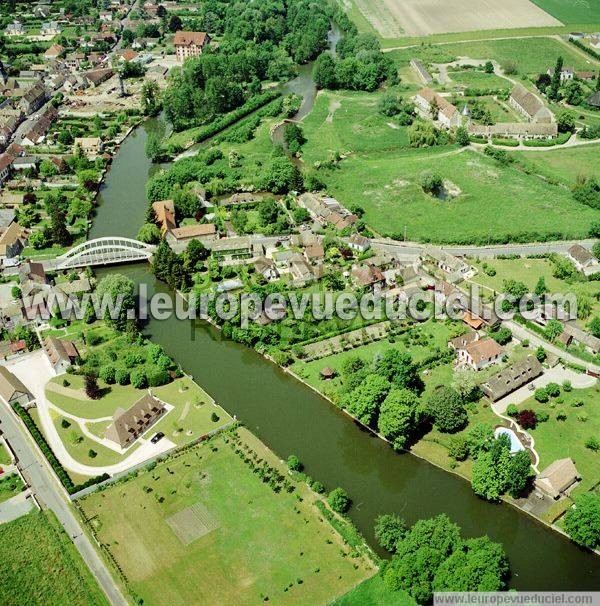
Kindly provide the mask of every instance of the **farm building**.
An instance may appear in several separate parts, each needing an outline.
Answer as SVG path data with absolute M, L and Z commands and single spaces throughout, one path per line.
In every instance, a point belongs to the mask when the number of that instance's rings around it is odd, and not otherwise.
M 531 122 L 549 123 L 554 119 L 549 109 L 545 107 L 541 100 L 532 93 L 526 89 L 521 84 L 517 84 L 512 90 L 509 97 L 509 104 L 513 107 Z
M 530 355 L 525 359 L 510 366 L 492 376 L 480 386 L 482 390 L 491 400 L 496 401 L 514 391 L 542 374 L 542 368 L 540 363 L 535 356 Z
M 121 408 L 117 409 L 113 417 L 113 421 L 106 430 L 105 437 L 119 445 L 122 448 L 126 448 L 152 425 L 166 410 L 162 402 L 148 393 L 138 400 L 126 411 Z

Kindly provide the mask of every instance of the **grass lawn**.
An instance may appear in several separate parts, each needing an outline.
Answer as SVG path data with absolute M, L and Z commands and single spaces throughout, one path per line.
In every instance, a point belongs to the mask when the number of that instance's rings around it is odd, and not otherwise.
M 596 485 L 600 479 L 600 452 L 595 452 L 585 447 L 586 440 L 593 436 L 600 440 L 600 413 L 598 406 L 600 399 L 600 387 L 597 383 L 595 387 L 584 389 L 575 389 L 570 392 L 561 391 L 561 395 L 545 404 L 539 403 L 532 397 L 519 406 L 520 409 L 529 409 L 548 412 L 550 416 L 549 420 L 538 424 L 535 429 L 529 430 L 535 441 L 535 447 L 540 457 L 540 471 L 557 459 L 568 457 L 572 458 L 582 478 L 582 482 L 576 490 L 583 492 Z M 556 419 L 557 413 L 566 413 L 566 420 L 560 421 Z M 572 404 L 582 402 L 582 406 L 576 407 Z
M 71 541 L 50 511 L 32 513 L 2 525 L 0 536 L 0 603 L 4 606 L 17 606 L 38 604 L 68 606 L 104 606 L 108 603 Z
M 381 94 L 320 91 L 310 114 L 303 119 L 302 126 L 307 142 L 302 148 L 303 158 L 307 166 L 318 160 L 327 160 L 331 152 L 362 154 L 373 152 L 387 152 L 405 149 L 409 146 L 406 128 L 398 126 L 393 119 L 378 113 L 378 104 Z
M 597 23 L 600 18 L 600 0 L 587 0 L 583 2 L 580 0 L 531 0 L 537 5 L 544 10 L 566 25 L 574 23 L 576 24 L 589 23 Z
M 500 77 L 493 73 L 487 73 L 483 71 L 474 69 L 469 70 L 449 71 L 448 74 L 453 82 L 458 85 L 466 86 L 470 88 L 491 89 L 499 89 L 506 90 L 512 88 L 513 85 L 507 79 Z
M 329 193 L 346 205 L 358 204 L 366 210 L 364 220 L 382 235 L 404 238 L 405 227 L 408 240 L 444 242 L 485 242 L 487 238 L 508 237 L 523 233 L 530 240 L 534 234 L 562 233 L 565 238 L 576 238 L 586 236 L 591 221 L 599 219 L 600 211 L 575 203 L 569 190 L 550 185 L 540 178 L 525 173 L 511 166 L 505 167 L 483 155 L 472 150 L 457 150 L 448 152 L 446 148 L 376 154 L 354 155 L 342 161 L 338 169 L 318 171 L 319 177 L 327 184 Z M 419 184 L 420 173 L 434 168 L 442 177 L 448 179 L 460 189 L 461 193 L 449 201 L 443 201 L 424 193 Z
M 570 187 L 574 185 L 578 175 L 583 174 L 600 179 L 600 144 L 562 149 L 558 147 L 551 150 L 542 152 L 520 151 L 510 152 L 526 166 L 548 178 L 557 179 Z
M 277 494 L 254 473 L 232 449 L 232 434 L 224 434 L 129 480 L 88 496 L 80 502 L 99 539 L 113 554 L 128 579 L 130 587 L 149 606 L 168 603 L 173 606 L 213 603 L 217 593 L 219 603 L 256 604 L 268 600 L 274 604 L 326 604 L 375 573 L 374 565 L 363 557 L 345 557 L 349 550 L 314 505 L 315 495 L 303 484 L 292 480 L 295 492 L 282 491 Z M 188 534 L 196 532 L 202 535 L 184 544 L 166 520 L 194 505 L 201 511 L 181 526 Z M 284 471 L 283 467 L 269 450 L 245 429 L 238 429 L 239 437 L 262 459 Z
M 5 501 L 18 494 L 23 490 L 24 486 L 23 482 L 17 473 L 10 473 L 12 474 L 0 476 L 0 502 Z
M 12 459 L 9 453 L 5 444 L 0 442 L 0 465 L 9 465 L 12 461 Z
M 391 591 L 385 584 L 380 575 L 376 575 L 365 581 L 345 595 L 333 602 L 332 606 L 414 606 L 416 603 L 412 597 L 403 591 Z
M 572 47 L 566 45 L 555 39 L 549 37 L 532 39 L 528 38 L 516 38 L 496 40 L 486 40 L 452 43 L 435 46 L 427 45 L 417 48 L 411 48 L 389 51 L 399 67 L 409 63 L 411 58 L 416 57 L 421 59 L 427 63 L 440 63 L 449 62 L 459 57 L 467 57 L 471 59 L 494 59 L 501 63 L 508 60 L 516 61 L 519 74 L 536 74 L 546 70 L 549 66 L 554 65 L 558 57 L 562 56 L 566 65 L 573 65 L 575 69 L 590 69 L 593 59 L 588 61 Z

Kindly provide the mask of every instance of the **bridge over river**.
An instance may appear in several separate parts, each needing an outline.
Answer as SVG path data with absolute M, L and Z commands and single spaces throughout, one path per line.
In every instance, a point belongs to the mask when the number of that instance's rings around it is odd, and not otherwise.
M 124 263 L 132 263 L 142 261 L 149 261 L 156 250 L 156 246 L 144 243 L 134 239 L 117 236 L 113 237 L 101 237 L 86 241 L 74 247 L 65 253 L 53 259 L 42 261 L 45 271 L 56 271 L 72 269 L 90 266 L 103 266 Z

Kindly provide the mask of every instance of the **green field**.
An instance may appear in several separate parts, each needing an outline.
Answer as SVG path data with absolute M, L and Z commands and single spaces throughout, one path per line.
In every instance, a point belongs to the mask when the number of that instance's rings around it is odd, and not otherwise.
M 407 239 L 440 242 L 472 242 L 506 238 L 522 233 L 528 241 L 549 233 L 561 233 L 565 239 L 584 237 L 588 232 L 590 223 L 600 216 L 598 211 L 576 203 L 568 190 L 551 185 L 537 177 L 528 175 L 511 166 L 505 167 L 472 150 L 458 150 L 431 149 L 398 153 L 353 155 L 342 161 L 339 169 L 319 172 L 320 178 L 326 183 L 329 193 L 346 205 L 360 205 L 366 210 L 364 220 L 380 234 L 403 239 L 405 227 Z M 460 189 L 460 194 L 448 201 L 440 200 L 424 193 L 419 185 L 419 177 L 422 172 L 433 169 Z
M 495 74 L 473 69 L 467 69 L 469 70 L 449 71 L 448 74 L 453 83 L 471 88 L 508 90 L 513 86 L 511 82 L 504 78 L 500 77 Z
M 337 151 L 343 154 L 350 153 L 390 152 L 407 148 L 409 144 L 405 126 L 400 128 L 393 118 L 387 117 L 378 112 L 377 105 L 381 94 L 320 91 L 310 114 L 301 123 L 307 142 L 302 149 L 305 163 L 310 164 L 318 160 L 327 160 L 329 151 Z
M 10 473 L 12 474 L 0 476 L 0 502 L 5 501 L 20 493 L 24 488 L 23 482 L 17 473 Z
M 474 41 L 435 45 L 427 45 L 417 48 L 409 48 L 390 51 L 391 55 L 399 67 L 407 65 L 412 57 L 417 57 L 427 63 L 442 63 L 452 61 L 459 57 L 467 57 L 471 59 L 494 59 L 501 63 L 513 59 L 517 64 L 518 73 L 535 74 L 544 71 L 555 63 L 558 56 L 562 56 L 566 65 L 572 66 L 576 69 L 591 69 L 594 64 L 593 59 L 586 60 L 575 48 L 552 38 L 539 37 L 541 38 L 522 38 Z
M 74 546 L 52 513 L 48 512 L 35 512 L 2 525 L 0 535 L 0 603 L 4 606 L 42 605 L 65 606 L 104 606 L 108 603 Z
M 354 589 L 334 602 L 331 606 L 414 606 L 416 603 L 412 597 L 403 591 L 390 591 L 379 574 L 369 578 Z
M 520 409 L 542 410 L 548 412 L 550 417 L 548 421 L 539 423 L 535 429 L 529 430 L 535 441 L 535 448 L 540 457 L 540 471 L 557 459 L 568 457 L 572 458 L 582 478 L 578 491 L 587 491 L 600 481 L 600 454 L 585 447 L 586 440 L 592 436 L 600 440 L 600 412 L 597 407 L 600 400 L 600 387 L 597 383 L 595 387 L 567 392 L 561 391 L 561 395 L 544 404 L 539 403 L 532 397 L 519 406 Z M 567 418 L 561 422 L 555 418 L 558 413 L 565 413 Z M 573 407 L 575 402 L 583 402 L 583 406 Z
M 100 541 L 108 547 L 126 576 L 130 587 L 148 606 L 167 603 L 171 606 L 213 603 L 257 604 L 267 600 L 273 604 L 327 604 L 375 573 L 375 566 L 364 556 L 348 557 L 349 550 L 314 506 L 315 495 L 302 483 L 294 481 L 295 491 L 291 494 L 284 490 L 277 494 L 248 467 L 233 450 L 234 433 L 226 433 L 129 480 L 88 496 L 80 502 Z M 249 447 L 261 459 L 280 468 L 275 456 L 246 430 L 240 428 L 235 446 L 252 457 Z M 198 513 L 185 521 L 170 518 L 192 507 Z M 167 521 L 178 522 L 179 537 Z
M 525 151 L 511 152 L 514 156 L 523 162 L 527 167 L 548 178 L 557 179 L 570 187 L 574 184 L 578 176 L 582 174 L 600 179 L 600 144 L 594 144 L 565 149 L 557 148 L 548 151 L 540 152 Z
M 597 23 L 600 19 L 600 0 L 531 0 L 537 5 L 544 10 L 566 25 L 571 24 Z

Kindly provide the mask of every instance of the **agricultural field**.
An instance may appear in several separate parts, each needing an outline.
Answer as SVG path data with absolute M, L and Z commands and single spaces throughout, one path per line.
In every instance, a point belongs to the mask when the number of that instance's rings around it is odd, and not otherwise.
M 108 606 L 108 602 L 103 595 L 72 542 L 50 511 L 32 513 L 2 525 L 0 536 L 0 602 L 5 606 L 21 606 L 25 604 L 49 604 L 64 606 Z
M 530 409 L 534 411 L 546 411 L 549 415 L 549 420 L 537 424 L 536 428 L 529 430 L 535 441 L 535 447 L 540 457 L 540 470 L 544 468 L 557 459 L 571 457 L 583 479 L 577 490 L 583 492 L 595 486 L 600 480 L 600 453 L 584 446 L 589 437 L 600 440 L 600 413 L 598 409 L 600 398 L 600 387 L 597 383 L 595 387 L 584 389 L 574 389 L 570 392 L 565 392 L 563 388 L 559 397 L 550 399 L 548 403 L 539 403 L 532 397 L 519 405 L 519 409 Z M 556 415 L 566 416 L 563 420 L 558 420 Z
M 364 219 L 377 233 L 403 239 L 405 227 L 407 239 L 440 242 L 484 242 L 488 239 L 506 239 L 526 233 L 528 241 L 549 233 L 560 233 L 566 238 L 586 237 L 591 222 L 598 218 L 598 211 L 575 202 L 569 190 L 550 185 L 540 178 L 526 174 L 511 166 L 503 166 L 483 155 L 471 150 L 452 150 L 434 149 L 391 153 L 355 154 L 343 160 L 338 169 L 318 172 L 319 176 L 327 185 L 329 193 L 346 205 L 357 204 L 365 209 Z M 420 173 L 434 168 L 442 177 L 451 181 L 458 195 L 446 201 L 425 194 L 419 185 Z
M 314 506 L 315 496 L 304 483 L 292 479 L 270 451 L 245 429 L 222 434 L 174 459 L 160 463 L 154 468 L 79 501 L 98 538 L 111 552 L 126 576 L 131 590 L 149 606 L 168 603 L 174 606 L 204 604 L 215 600 L 242 605 L 269 601 L 275 604 L 314 604 L 329 603 L 375 573 L 375 568 L 366 555 L 349 556 L 350 550 Z M 251 462 L 256 458 L 275 468 L 293 484 L 294 492 L 276 492 L 254 472 L 241 457 Z
M 569 187 L 573 186 L 578 176 L 582 174 L 600 179 L 600 144 L 580 146 L 574 149 L 564 149 L 558 148 L 543 152 L 517 151 L 510 153 L 519 159 L 524 165 L 547 178 L 559 180 Z
M 411 58 L 416 57 L 420 59 L 425 63 L 443 63 L 450 62 L 459 57 L 484 60 L 493 59 L 497 60 L 501 65 L 507 61 L 516 61 L 518 73 L 536 75 L 555 64 L 557 57 L 562 56 L 566 65 L 582 70 L 593 69 L 593 62 L 591 58 L 587 59 L 572 46 L 550 37 L 539 37 L 534 39 L 528 38 L 517 38 L 493 40 L 483 40 L 434 45 L 425 45 L 418 48 L 409 48 L 390 51 L 391 55 L 398 66 L 402 67 L 409 64 Z
M 600 22 L 600 0 L 531 0 L 539 7 L 566 25 L 571 24 L 594 24 Z

